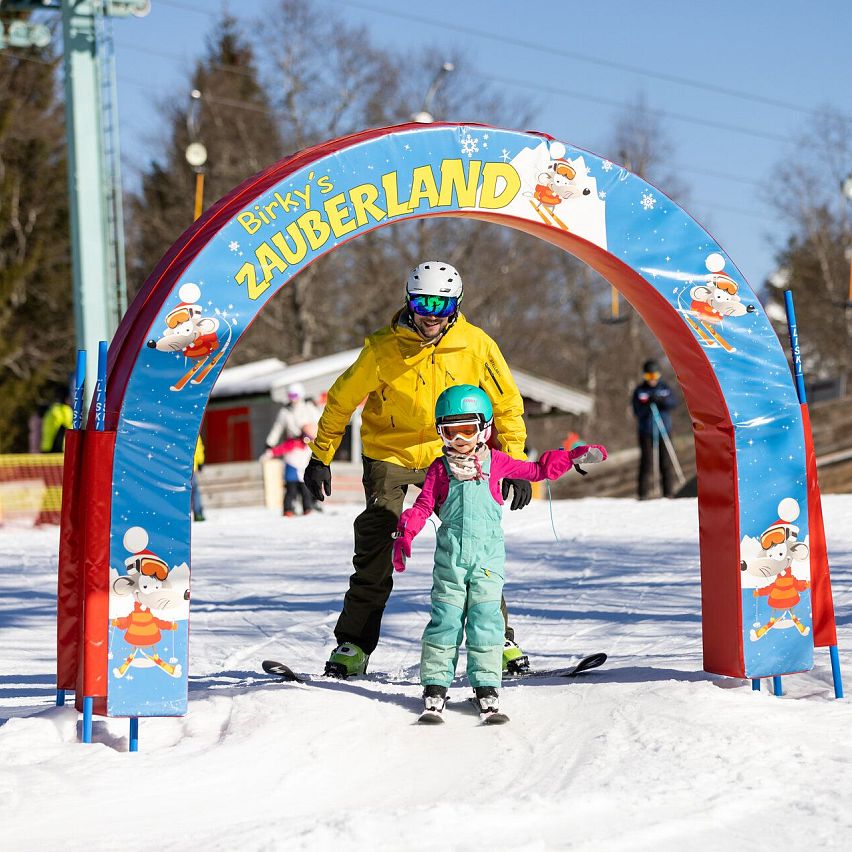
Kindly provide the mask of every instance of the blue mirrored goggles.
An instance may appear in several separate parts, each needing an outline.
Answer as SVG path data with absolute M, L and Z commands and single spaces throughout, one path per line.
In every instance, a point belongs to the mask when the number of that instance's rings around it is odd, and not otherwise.
M 454 297 L 435 295 L 416 294 L 408 296 L 408 306 L 412 312 L 422 316 L 429 316 L 442 318 L 452 316 L 457 312 L 459 301 L 458 297 Z

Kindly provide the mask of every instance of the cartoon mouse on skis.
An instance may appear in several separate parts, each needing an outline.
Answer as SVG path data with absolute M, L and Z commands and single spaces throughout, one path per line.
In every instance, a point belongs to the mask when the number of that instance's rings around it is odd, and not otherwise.
M 766 586 L 754 589 L 754 597 L 768 597 L 767 603 L 773 613 L 766 623 L 750 631 L 751 641 L 757 641 L 775 628 L 794 626 L 802 636 L 807 636 L 811 630 L 796 615 L 794 610 L 801 600 L 800 593 L 809 588 L 809 582 L 798 578 L 792 574 L 792 561 L 808 559 L 809 550 L 806 544 L 797 540 L 799 528 L 793 524 L 800 512 L 798 502 L 792 498 L 781 499 L 778 507 L 779 519 L 765 530 L 759 537 L 760 551 L 756 557 L 741 561 L 741 570 L 759 578 L 775 577 L 774 581 Z M 784 619 L 784 615 L 789 616 L 789 622 Z
M 689 294 L 691 301 L 688 311 L 684 312 L 685 319 L 697 334 L 702 343 L 710 346 L 717 345 L 730 352 L 735 350 L 721 335 L 719 329 L 724 319 L 744 316 L 755 312 L 755 305 L 743 303 L 738 291 L 739 287 L 732 277 L 724 273 L 725 260 L 719 253 L 711 253 L 704 262 L 709 273 L 702 284 L 692 287 Z
M 188 584 L 173 583 L 165 585 L 171 572 L 166 562 L 147 548 L 149 534 L 141 527 L 131 527 L 124 535 L 124 546 L 132 554 L 125 562 L 126 574 L 120 576 L 113 582 L 113 591 L 118 595 L 132 595 L 134 599 L 133 609 L 128 615 L 111 619 L 111 626 L 125 630 L 124 639 L 133 650 L 113 671 L 114 677 L 123 678 L 131 666 L 144 667 L 157 667 L 173 678 L 181 677 L 181 665 L 174 659 L 167 661 L 160 657 L 156 647 L 161 640 L 163 631 L 177 631 L 177 622 L 160 619 L 153 614 L 152 608 L 162 609 L 177 608 L 189 595 Z
M 186 358 L 193 362 L 187 372 L 169 389 L 180 392 L 191 380 L 194 385 L 201 383 L 226 352 L 231 338 L 231 327 L 226 322 L 227 338 L 218 355 L 211 357 L 220 346 L 218 333 L 220 322 L 218 318 L 202 316 L 202 308 L 199 302 L 201 295 L 200 287 L 193 283 L 184 283 L 179 290 L 180 304 L 167 314 L 165 320 L 166 327 L 159 339 L 147 341 L 147 347 L 163 352 L 182 352 Z

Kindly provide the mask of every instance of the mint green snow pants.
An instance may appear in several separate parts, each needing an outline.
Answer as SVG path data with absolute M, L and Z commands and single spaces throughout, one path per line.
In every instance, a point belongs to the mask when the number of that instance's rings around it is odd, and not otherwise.
M 471 685 L 499 687 L 501 682 L 504 623 L 501 608 L 505 555 L 501 522 L 502 510 L 491 495 L 487 479 L 459 481 L 450 476 L 449 494 L 439 512 L 442 525 L 438 528 L 431 600 L 431 618 L 423 634 L 421 662 L 421 683 L 449 687 L 453 679 L 462 640 L 466 634 L 467 672 Z M 482 468 L 487 476 L 490 458 Z

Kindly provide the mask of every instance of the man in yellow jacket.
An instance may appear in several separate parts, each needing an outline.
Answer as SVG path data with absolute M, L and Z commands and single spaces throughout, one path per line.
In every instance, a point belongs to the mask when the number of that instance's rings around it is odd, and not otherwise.
M 406 303 L 389 324 L 369 337 L 356 362 L 337 379 L 328 393 L 326 406 L 320 419 L 304 481 L 317 501 L 331 494 L 331 463 L 354 409 L 366 398 L 362 414 L 363 478 L 367 507 L 354 521 L 355 544 L 354 571 L 334 633 L 339 644 L 326 665 L 326 674 L 343 677 L 365 672 L 368 658 L 378 643 L 382 615 L 392 588 L 392 539 L 409 485 L 421 486 L 430 463 L 441 454 L 442 443 L 435 429 L 434 411 L 437 398 L 447 387 L 468 383 L 482 388 L 492 401 L 495 427 L 502 449 L 513 458 L 524 459 L 525 429 L 522 398 L 496 342 L 457 311 L 464 291 L 459 272 L 443 261 L 428 261 L 413 269 L 406 283 Z M 522 480 L 503 480 L 502 491 L 504 500 L 513 490 L 512 509 L 520 509 L 531 501 L 531 484 Z M 528 665 L 507 623 L 504 668 L 522 668 Z

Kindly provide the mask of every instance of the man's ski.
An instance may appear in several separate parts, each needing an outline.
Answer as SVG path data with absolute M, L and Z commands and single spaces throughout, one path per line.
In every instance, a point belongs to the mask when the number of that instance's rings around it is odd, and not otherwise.
M 519 671 L 503 673 L 503 680 L 509 680 L 533 677 L 559 677 L 572 678 L 586 671 L 602 666 L 607 659 L 607 655 L 601 652 L 587 656 L 571 667 L 547 670 L 531 669 L 523 669 Z
M 305 683 L 306 681 L 285 664 L 275 661 L 265 659 L 262 663 L 262 668 L 266 673 L 278 676 L 287 681 L 301 683 Z

